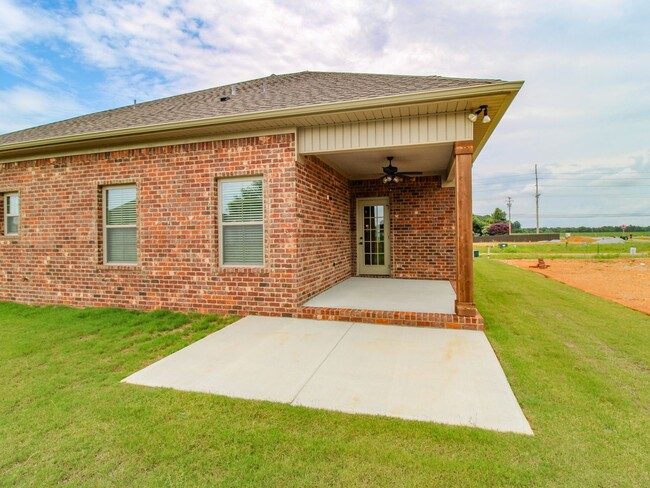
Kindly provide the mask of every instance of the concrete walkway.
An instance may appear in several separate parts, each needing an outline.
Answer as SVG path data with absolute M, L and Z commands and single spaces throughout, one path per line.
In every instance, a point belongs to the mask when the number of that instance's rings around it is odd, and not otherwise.
M 301 319 L 249 316 L 161 360 L 123 380 L 128 383 L 218 394 L 232 397 L 280 402 L 316 408 L 467 426 L 525 434 L 533 433 L 483 332 L 374 325 Z
M 454 302 L 457 297 L 449 281 L 402 279 L 351 277 L 309 300 L 303 306 L 308 307 L 340 308 L 351 309 L 394 311 L 455 314 Z

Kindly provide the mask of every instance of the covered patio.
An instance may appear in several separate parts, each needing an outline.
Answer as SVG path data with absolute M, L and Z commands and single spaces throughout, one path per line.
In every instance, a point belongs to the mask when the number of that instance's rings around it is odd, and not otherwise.
M 364 113 L 365 120 L 300 128 L 297 133 L 299 158 L 306 175 L 314 175 L 313 180 L 335 182 L 324 197 L 333 204 L 323 210 L 332 216 L 330 221 L 322 218 L 303 242 L 305 253 L 304 276 L 307 283 L 300 302 L 297 317 L 459 328 L 481 329 L 483 321 L 476 309 L 473 297 L 472 206 L 472 162 L 486 135 L 486 127 L 475 128 L 466 111 L 473 108 L 473 103 L 467 99 L 463 104 L 429 103 L 419 106 L 417 111 L 390 113 Z M 305 201 L 313 197 L 316 183 L 305 184 Z M 312 223 L 302 222 L 303 230 Z M 342 223 L 349 219 L 349 227 Z
M 323 117 L 296 120 L 297 203 L 299 220 L 298 240 L 300 275 L 294 317 L 373 323 L 471 329 L 483 329 L 483 320 L 475 306 L 473 292 L 472 165 L 521 85 L 509 84 L 498 87 L 454 89 L 442 96 L 431 97 L 422 93 L 406 99 L 384 100 L 379 107 L 374 99 L 362 108 L 356 105 Z
M 304 220 L 301 226 L 304 279 L 309 285 L 304 287 L 295 317 L 386 324 L 425 326 L 476 330 L 484 327 L 473 300 L 471 193 L 471 169 L 474 146 L 471 140 L 472 127 L 461 114 L 454 114 L 455 130 L 446 130 L 443 137 L 431 136 L 416 147 L 393 140 L 378 142 L 354 149 L 321 140 L 317 149 L 314 134 L 299 133 L 299 146 L 304 158 L 304 174 L 335 182 L 320 199 L 332 202 L 324 211 L 329 217 Z M 313 192 L 314 185 L 304 185 L 305 199 L 320 197 Z M 401 176 L 397 180 L 385 176 L 392 171 Z
M 314 308 L 347 309 L 382 311 L 391 311 L 448 314 L 453 314 L 456 294 L 450 281 L 404 279 L 351 277 L 307 301 L 303 306 Z

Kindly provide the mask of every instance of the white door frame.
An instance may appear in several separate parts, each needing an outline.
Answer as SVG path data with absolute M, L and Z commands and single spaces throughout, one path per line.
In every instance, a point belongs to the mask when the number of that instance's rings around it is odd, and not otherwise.
M 390 213 L 389 197 L 375 197 L 373 198 L 358 198 L 356 201 L 356 240 L 355 244 L 357 249 L 357 275 L 390 275 L 391 252 Z M 365 252 L 364 217 L 364 206 L 383 206 L 384 232 L 384 265 L 374 264 L 366 264 L 365 259 Z

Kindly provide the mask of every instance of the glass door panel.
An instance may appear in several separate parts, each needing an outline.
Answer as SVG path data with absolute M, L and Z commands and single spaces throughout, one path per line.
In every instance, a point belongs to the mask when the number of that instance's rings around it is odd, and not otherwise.
M 388 265 L 390 261 L 388 254 L 389 249 L 388 240 L 388 198 L 376 198 L 374 199 L 359 199 L 357 205 L 357 234 L 359 241 L 358 251 L 359 274 L 390 274 Z

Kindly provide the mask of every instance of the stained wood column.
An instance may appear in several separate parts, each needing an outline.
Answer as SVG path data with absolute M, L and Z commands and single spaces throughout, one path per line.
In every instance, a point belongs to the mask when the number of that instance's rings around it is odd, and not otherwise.
M 472 316 L 476 315 L 476 309 L 473 297 L 473 237 L 472 214 L 472 163 L 473 141 L 463 141 L 454 143 L 456 198 L 456 231 L 457 297 L 455 304 L 456 315 Z

